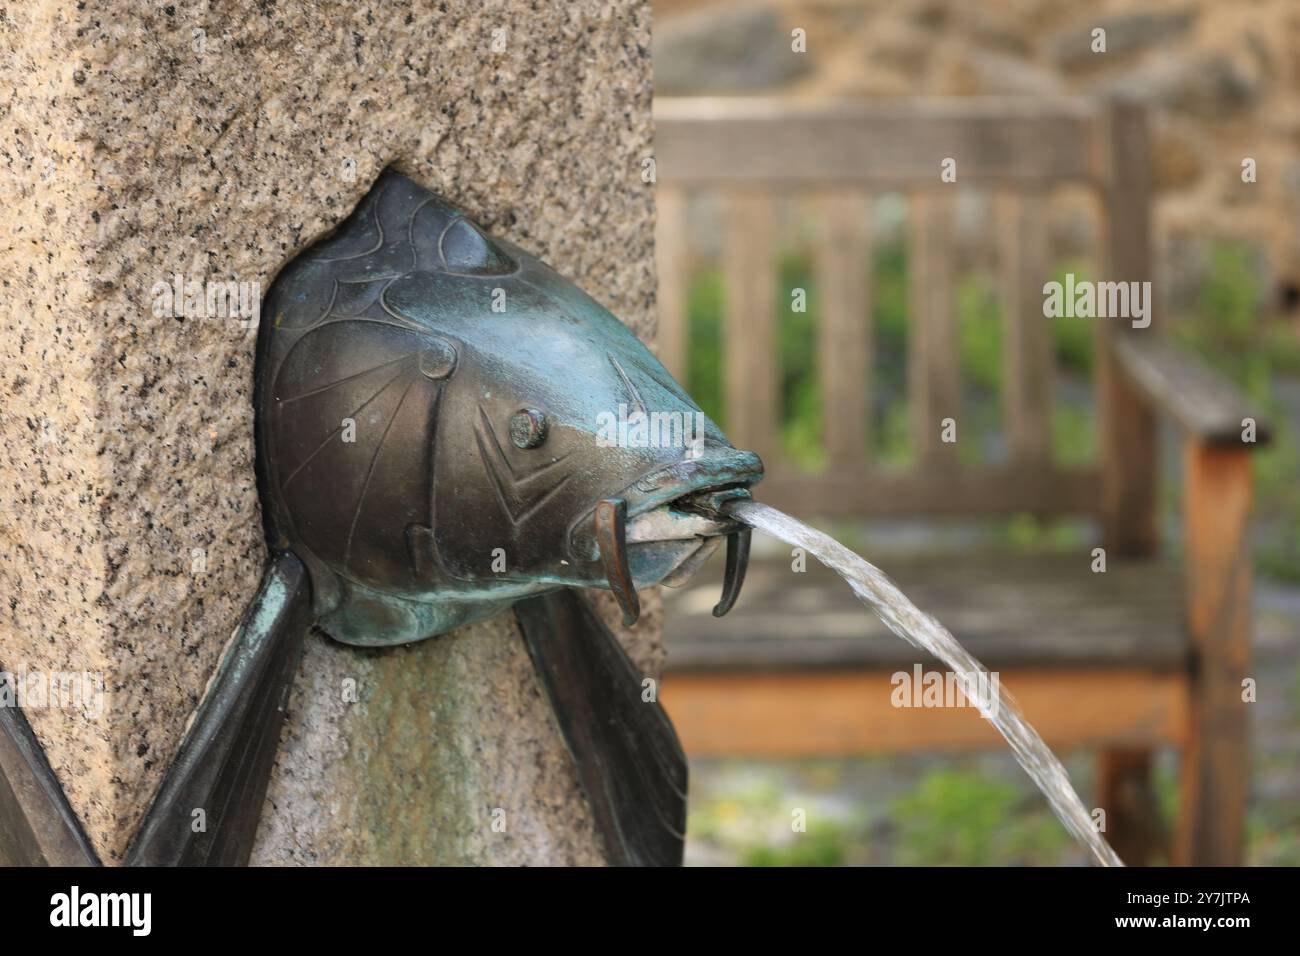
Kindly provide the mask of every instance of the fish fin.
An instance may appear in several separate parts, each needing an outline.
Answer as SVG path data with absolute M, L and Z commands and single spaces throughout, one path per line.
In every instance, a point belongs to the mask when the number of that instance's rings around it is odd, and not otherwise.
M 262 581 L 173 761 L 127 852 L 126 865 L 245 865 L 250 856 L 274 762 L 291 686 L 300 661 L 305 635 L 312 623 L 310 581 L 303 562 L 290 552 L 275 555 L 265 570 Z M 203 809 L 205 829 L 194 833 L 194 810 Z
M 99 866 L 100 862 L 27 720 L 18 706 L 0 703 L 0 866 Z M 0 684 L 8 684 L 2 697 L 8 697 L 14 692 L 9 675 L 0 673 Z
M 516 602 L 514 610 L 530 654 L 592 810 L 609 862 L 615 865 L 680 865 L 683 858 L 688 764 L 670 720 L 657 701 L 642 698 L 642 675 L 609 629 L 584 598 L 570 588 L 549 594 Z

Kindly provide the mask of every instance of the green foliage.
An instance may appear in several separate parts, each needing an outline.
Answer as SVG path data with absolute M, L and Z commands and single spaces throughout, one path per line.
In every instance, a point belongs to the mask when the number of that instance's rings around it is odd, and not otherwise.
M 1280 519 L 1280 525 L 1275 536 L 1271 539 L 1260 544 L 1256 558 L 1256 563 L 1261 572 L 1281 581 L 1300 584 L 1300 519 L 1293 515 L 1287 515 Z
M 749 829 L 755 818 L 771 814 L 778 805 L 780 791 L 767 780 L 731 793 L 719 799 L 693 803 L 688 820 L 688 828 L 692 837 L 718 842 L 731 842 L 731 832 L 742 828 Z
M 719 270 L 713 268 L 694 273 L 689 282 L 687 298 L 688 347 L 687 352 L 687 390 L 707 415 L 726 431 L 724 410 L 722 406 L 722 314 L 723 302 L 722 277 Z
M 806 832 L 794 832 L 792 806 L 809 806 L 805 795 L 797 797 L 770 777 L 765 777 L 712 799 L 693 799 L 688 820 L 689 840 L 698 840 L 724 850 L 744 866 L 838 866 L 861 861 L 865 836 L 854 815 L 835 817 L 816 810 L 808 812 Z M 837 785 L 836 779 L 820 781 L 822 787 Z M 832 762 L 826 767 L 833 771 L 836 765 Z M 850 860 L 851 849 L 857 859 Z
M 882 464 L 900 467 L 910 464 L 913 458 L 910 437 L 910 415 L 906 389 L 906 352 L 908 337 L 908 275 L 905 249 L 901 243 L 889 243 L 875 247 L 872 269 L 874 339 L 872 378 L 876 401 L 873 406 L 873 456 Z
M 1210 245 L 1206 273 L 1195 312 L 1175 326 L 1177 339 L 1239 385 L 1275 426 L 1272 443 L 1253 456 L 1260 525 L 1271 525 L 1258 546 L 1257 559 L 1261 571 L 1283 579 L 1300 582 L 1300 444 L 1287 411 L 1275 393 L 1278 378 L 1300 375 L 1300 343 L 1292 330 L 1268 321 L 1262 309 L 1262 284 L 1251 248 L 1240 243 L 1224 241 Z
M 1300 866 L 1300 816 L 1293 812 L 1279 815 L 1285 819 L 1270 819 L 1270 814 L 1258 809 L 1252 809 L 1247 816 L 1247 858 L 1250 865 L 1265 866 Z
M 898 242 L 875 247 L 873 265 L 874 331 L 877 361 L 874 375 L 876 382 L 891 394 L 900 395 L 906 391 L 906 370 L 902 360 L 905 355 L 908 338 L 909 297 L 907 259 L 904 247 Z
M 878 414 L 874 440 L 875 459 L 882 465 L 897 468 L 904 468 L 913 462 L 913 457 L 910 436 L 911 423 L 909 406 L 906 402 L 900 401 L 887 404 Z
M 958 451 L 965 464 L 977 466 L 991 460 L 990 449 L 996 445 L 1003 430 L 1001 391 L 1004 329 L 1002 307 L 995 284 L 990 277 L 979 274 L 963 275 L 957 285 L 955 297 L 955 317 L 962 381 L 965 392 L 965 413 L 960 424 Z
M 1051 449 L 1053 460 L 1062 467 L 1075 467 L 1089 464 L 1097 460 L 1097 425 L 1095 401 L 1063 401 L 1058 394 L 1052 404 L 1049 423 Z M 1057 374 L 1066 385 L 1072 385 L 1081 396 L 1090 387 L 1095 361 L 1095 320 L 1063 316 L 1051 318 L 1052 328 L 1051 336 Z M 1057 263 L 1052 276 L 1053 281 L 1065 284 L 1067 274 L 1073 274 L 1076 282 L 1091 280 L 1086 266 L 1079 261 L 1068 260 Z
M 964 275 L 956 287 L 956 315 L 962 371 L 967 383 L 996 398 L 999 394 L 1002 378 L 1003 336 L 1003 310 L 995 285 L 988 276 L 979 274 Z
M 780 381 L 781 442 L 784 453 L 794 462 L 806 468 L 815 469 L 824 462 L 821 435 L 822 410 L 817 371 L 817 329 L 821 320 L 820 304 L 809 258 L 804 253 L 784 253 L 779 260 L 779 286 L 777 334 Z M 795 289 L 805 290 L 805 311 L 795 311 L 792 304 Z M 830 414 L 844 414 L 842 410 L 831 409 Z
M 807 832 L 794 834 L 790 842 L 778 845 L 772 844 L 751 846 L 741 854 L 741 865 L 759 867 L 823 867 L 844 865 L 847 857 L 847 846 L 854 837 L 846 826 L 838 822 L 821 822 L 808 825 Z
M 1011 865 L 1033 861 L 1059 861 L 1069 840 L 1057 821 L 1041 805 L 1041 800 L 1027 800 L 1014 784 L 980 775 L 944 769 L 928 773 L 916 790 L 895 800 L 890 816 L 899 830 L 899 862 L 909 865 L 951 865 L 964 866 Z
M 1063 467 L 1075 467 L 1085 465 L 1096 460 L 1097 452 L 1097 430 L 1096 413 L 1093 409 L 1057 402 L 1052 406 L 1050 420 L 1050 432 L 1051 452 L 1054 460 Z
M 1019 552 L 1046 551 L 1077 551 L 1084 548 L 1090 540 L 1089 528 L 1086 520 L 1043 519 L 1029 514 L 1022 513 L 1010 517 L 999 524 L 1000 538 L 1013 550 Z
M 1192 327 L 1193 331 L 1209 335 L 1222 344 L 1232 344 L 1242 351 L 1248 351 L 1255 338 L 1261 297 L 1251 250 L 1247 246 L 1229 242 L 1216 242 L 1209 247 L 1206 277 L 1200 288 L 1197 315 L 1201 322 Z
M 1094 363 L 1094 320 L 1075 317 L 1057 316 L 1052 319 L 1052 337 L 1057 366 L 1061 373 L 1086 378 L 1092 374 Z M 1075 261 L 1068 260 L 1057 264 L 1052 279 L 1064 285 L 1067 274 L 1073 274 L 1076 283 L 1089 280 L 1089 275 L 1083 264 Z

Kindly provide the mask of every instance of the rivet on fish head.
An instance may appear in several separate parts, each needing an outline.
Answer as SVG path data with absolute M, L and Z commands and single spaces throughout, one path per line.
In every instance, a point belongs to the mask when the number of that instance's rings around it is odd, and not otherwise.
M 548 426 L 545 414 L 537 409 L 526 408 L 518 411 L 511 417 L 509 424 L 510 437 L 514 445 L 521 449 L 531 449 L 540 446 L 545 440 Z

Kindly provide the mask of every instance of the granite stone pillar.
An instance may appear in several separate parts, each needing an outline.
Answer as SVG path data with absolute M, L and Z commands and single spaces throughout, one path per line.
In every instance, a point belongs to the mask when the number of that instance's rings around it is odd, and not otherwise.
M 92 841 L 107 863 L 119 860 L 259 579 L 265 553 L 254 474 L 251 394 L 255 328 L 245 313 L 177 306 L 163 289 L 176 283 L 266 290 L 282 265 L 344 218 L 385 166 L 392 165 L 464 208 L 488 229 L 536 253 L 598 298 L 644 337 L 653 332 L 652 189 L 642 181 L 642 160 L 651 155 L 649 17 L 646 0 L 530 4 L 507 0 L 348 3 L 268 0 L 184 4 L 51 0 L 0 9 L 0 410 L 0 666 L 14 672 L 102 674 L 103 708 L 33 707 L 26 714 Z M 513 623 L 499 618 L 417 646 L 365 652 L 310 635 L 254 855 L 258 863 L 598 863 L 601 855 L 587 809 Z M 660 656 L 655 604 L 629 644 L 634 658 L 652 674 Z

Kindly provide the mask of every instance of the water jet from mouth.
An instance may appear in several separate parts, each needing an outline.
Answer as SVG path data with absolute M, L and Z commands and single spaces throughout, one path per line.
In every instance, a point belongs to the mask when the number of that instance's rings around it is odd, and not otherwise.
M 724 514 L 813 554 L 824 565 L 837 572 L 863 603 L 873 610 L 893 633 L 917 648 L 925 650 L 949 667 L 965 687 L 990 687 L 987 671 L 938 621 L 919 610 L 879 569 L 826 535 L 771 507 L 744 498 L 726 502 L 721 509 Z M 994 699 L 978 701 L 982 713 L 1007 741 L 1016 759 L 1045 796 L 1056 816 L 1070 833 L 1103 866 L 1124 865 L 1097 829 L 1074 789 L 1063 765 L 1024 717 L 1012 698 L 995 683 Z

